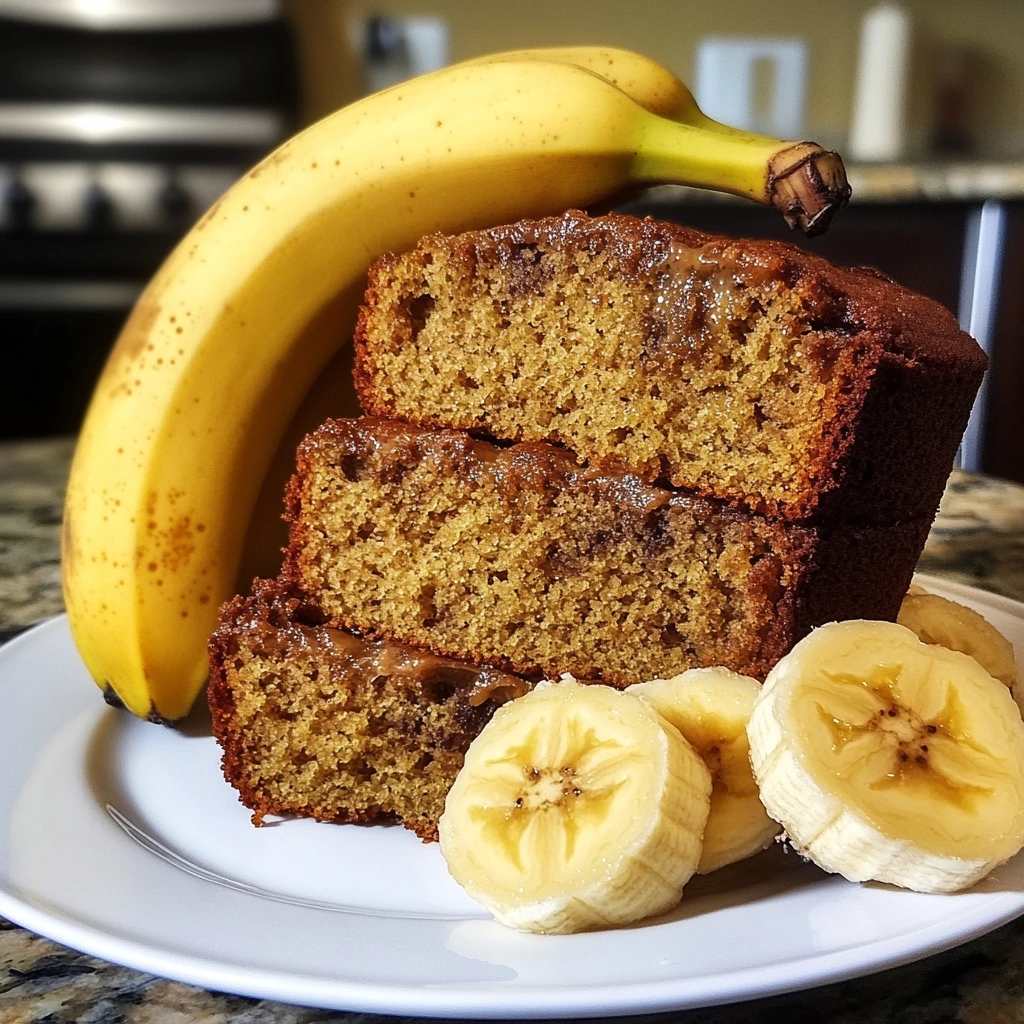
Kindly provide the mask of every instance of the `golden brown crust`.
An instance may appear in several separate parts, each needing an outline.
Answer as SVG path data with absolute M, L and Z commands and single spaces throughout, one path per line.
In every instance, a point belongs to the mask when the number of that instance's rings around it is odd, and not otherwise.
M 867 268 L 842 269 L 784 242 L 725 239 L 667 223 L 618 215 L 593 218 L 572 210 L 564 216 L 453 236 L 427 236 L 412 253 L 384 256 L 372 269 L 356 332 L 356 384 L 364 410 L 373 415 L 476 431 L 511 440 L 545 440 L 564 444 L 592 465 L 625 465 L 649 482 L 659 479 L 782 518 L 890 524 L 933 515 L 985 366 L 986 356 L 944 308 Z M 749 371 L 761 357 L 755 351 L 740 378 L 721 369 L 732 341 L 720 329 L 723 316 L 749 331 L 771 311 L 775 379 L 751 384 Z M 601 320 L 597 350 L 583 344 L 581 294 L 558 303 L 557 294 L 573 276 L 586 282 L 585 296 L 599 305 L 611 279 L 629 310 Z M 448 293 L 459 317 L 474 305 L 481 310 L 478 363 L 487 380 L 465 382 L 474 372 L 466 330 L 421 330 Z M 564 400 L 574 374 L 587 382 L 596 422 L 585 422 Z M 629 354 L 625 384 L 600 365 L 600 339 L 609 328 L 608 347 Z M 705 389 L 666 409 L 666 390 L 697 385 Z M 571 329 L 568 341 L 554 342 L 561 308 Z M 736 412 L 732 434 L 722 433 L 721 420 Z M 500 304 L 507 319 L 495 321 L 487 304 Z M 637 443 L 637 435 L 646 431 L 665 436 Z M 722 390 L 734 394 L 734 406 L 722 405 Z M 540 308 L 555 294 L 555 311 Z M 791 341 L 778 340 L 787 328 L 795 332 Z M 699 432 L 704 412 L 709 425 L 706 435 Z

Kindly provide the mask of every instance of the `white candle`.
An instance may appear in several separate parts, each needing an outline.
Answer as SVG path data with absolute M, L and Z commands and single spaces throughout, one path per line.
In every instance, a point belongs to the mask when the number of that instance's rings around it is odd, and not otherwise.
M 849 154 L 855 160 L 888 161 L 897 160 L 903 155 L 905 143 L 907 89 L 910 64 L 911 24 L 908 13 L 897 5 L 885 3 L 870 10 L 863 18 L 852 127 L 849 144 Z

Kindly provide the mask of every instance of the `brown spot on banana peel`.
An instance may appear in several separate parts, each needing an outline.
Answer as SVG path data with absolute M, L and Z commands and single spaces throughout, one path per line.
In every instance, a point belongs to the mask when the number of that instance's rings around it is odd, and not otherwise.
M 161 565 L 170 572 L 180 572 L 187 566 L 196 550 L 194 534 L 197 528 L 188 514 L 172 518 L 159 540 L 162 546 L 161 555 Z
M 801 142 L 790 145 L 774 154 L 769 163 L 766 191 L 769 204 L 781 212 L 790 228 L 800 228 L 807 237 L 813 237 L 826 231 L 833 218 L 849 201 L 851 191 L 841 157 L 837 153 L 825 150 L 814 142 Z

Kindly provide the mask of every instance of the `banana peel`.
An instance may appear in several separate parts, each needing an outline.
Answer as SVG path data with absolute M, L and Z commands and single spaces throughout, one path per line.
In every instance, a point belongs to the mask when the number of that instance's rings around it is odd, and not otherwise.
M 672 182 L 729 191 L 780 209 L 790 222 L 819 231 L 850 194 L 837 157 L 809 143 L 790 144 L 729 129 L 703 116 L 653 62 L 635 61 L 619 80 L 631 96 L 585 65 L 587 54 L 577 50 L 570 62 L 514 57 L 458 65 L 391 88 L 339 111 L 293 137 L 242 178 L 193 228 L 154 276 L 121 333 L 94 393 L 74 457 L 66 500 L 62 550 L 62 582 L 71 628 L 79 651 L 98 687 L 140 717 L 172 721 L 187 714 L 207 675 L 205 648 L 220 603 L 232 595 L 254 506 L 288 428 L 320 410 L 303 401 L 350 336 L 368 265 L 385 252 L 406 249 L 429 231 L 454 232 L 600 204 L 636 185 Z M 647 110 L 637 98 L 676 111 L 678 121 Z

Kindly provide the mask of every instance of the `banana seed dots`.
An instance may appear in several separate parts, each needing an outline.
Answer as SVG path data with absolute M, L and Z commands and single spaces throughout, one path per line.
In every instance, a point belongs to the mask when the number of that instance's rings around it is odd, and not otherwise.
M 748 726 L 752 765 L 764 806 L 784 827 L 795 848 L 826 870 L 856 881 L 876 880 L 923 892 L 955 892 L 969 887 L 1021 849 L 1024 838 L 1024 725 L 1008 688 L 968 655 L 921 642 L 913 631 L 894 622 L 851 620 L 821 626 L 797 644 L 769 673 Z
M 928 748 L 927 739 L 939 732 L 939 727 L 933 724 L 924 722 L 913 710 L 897 705 L 893 705 L 886 709 L 879 709 L 877 717 L 865 727 L 884 733 L 890 746 L 895 746 L 895 752 L 898 768 L 901 774 L 911 766 L 928 767 Z
M 535 810 L 560 805 L 566 797 L 579 797 L 583 795 L 583 791 L 577 783 L 575 769 L 567 765 L 558 770 L 533 766 L 523 768 L 527 781 L 526 787 L 516 799 L 514 805 L 516 809 Z
M 470 746 L 439 821 L 441 851 L 453 877 L 501 922 L 526 931 L 562 934 L 639 920 L 674 907 L 700 861 L 703 837 L 710 810 L 711 779 L 703 762 L 690 745 L 649 706 L 633 696 L 600 684 L 584 685 L 568 679 L 537 688 L 499 709 Z

